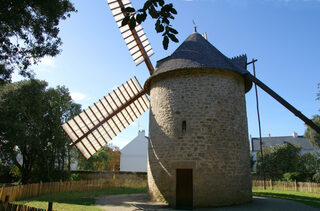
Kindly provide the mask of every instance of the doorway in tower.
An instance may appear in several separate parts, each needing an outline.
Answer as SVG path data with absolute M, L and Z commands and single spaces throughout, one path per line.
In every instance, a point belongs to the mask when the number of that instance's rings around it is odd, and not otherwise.
M 193 205 L 193 170 L 191 169 L 176 169 L 176 208 L 179 209 L 192 209 Z

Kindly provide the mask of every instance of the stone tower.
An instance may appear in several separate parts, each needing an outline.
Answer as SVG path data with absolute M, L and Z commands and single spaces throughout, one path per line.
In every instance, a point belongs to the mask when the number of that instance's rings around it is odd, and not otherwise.
M 250 163 L 245 93 L 250 90 L 252 83 L 245 76 L 247 59 L 245 55 L 229 59 L 218 50 L 199 34 L 195 32 L 188 37 L 174 53 L 170 56 L 158 61 L 156 71 L 146 82 L 144 86 L 151 98 L 151 104 L 149 128 L 148 167 L 148 182 L 149 194 L 152 200 L 161 201 L 167 201 L 170 205 L 182 208 L 199 207 L 211 207 L 246 203 L 252 200 L 250 169 Z

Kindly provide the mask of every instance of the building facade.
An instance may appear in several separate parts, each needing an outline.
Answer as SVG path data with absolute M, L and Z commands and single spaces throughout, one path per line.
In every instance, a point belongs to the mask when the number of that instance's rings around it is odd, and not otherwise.
M 146 131 L 142 130 L 138 132 L 138 136 L 135 138 L 119 151 L 121 152 L 120 159 L 120 171 L 137 172 L 147 172 L 147 163 L 148 141 L 148 137 L 145 136 L 145 132 Z
M 202 207 L 212 207 L 246 203 L 252 200 L 250 169 L 250 163 L 246 109 L 245 94 L 251 87 L 251 83 L 243 75 L 246 62 L 246 56 L 238 57 L 233 60 L 226 57 L 198 33 L 192 33 L 172 55 L 158 62 L 156 72 L 145 82 L 145 89 L 150 92 L 150 111 L 148 161 L 148 186 L 151 199 L 157 201 L 167 201 L 169 205 L 181 208 Z

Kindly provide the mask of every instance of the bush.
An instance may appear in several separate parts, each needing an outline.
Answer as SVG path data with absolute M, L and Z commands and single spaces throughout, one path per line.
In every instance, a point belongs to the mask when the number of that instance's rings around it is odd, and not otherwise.
M 289 182 L 297 181 L 301 181 L 302 178 L 300 177 L 302 177 L 300 173 L 298 172 L 288 172 L 284 174 L 283 175 L 283 180 Z
M 320 173 L 315 173 L 317 174 L 314 174 L 312 178 L 315 182 L 320 183 Z
M 20 181 L 21 179 L 21 173 L 19 169 L 16 165 L 14 165 L 10 167 L 10 173 L 9 171 L 10 176 L 15 180 L 13 181 Z
M 70 176 L 70 181 L 79 181 L 80 179 L 80 175 L 76 173 L 72 173 Z

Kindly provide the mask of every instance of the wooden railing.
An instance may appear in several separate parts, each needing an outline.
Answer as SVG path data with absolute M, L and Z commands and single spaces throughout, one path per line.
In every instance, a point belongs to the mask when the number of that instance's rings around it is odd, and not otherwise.
M 133 188 L 140 188 L 146 187 L 146 180 L 144 179 L 135 178 L 134 180 L 130 179 L 120 178 L 119 179 L 115 178 L 116 179 L 107 179 L 87 180 L 77 181 L 57 182 L 39 183 L 35 184 L 19 185 L 10 187 L 6 187 L 2 186 L 0 189 L 0 200 L 5 202 L 5 197 L 9 195 L 9 202 L 32 197 L 39 196 L 44 194 L 65 192 L 70 191 L 86 191 L 103 189 L 108 188 L 124 187 Z
M 305 192 L 316 193 L 320 193 L 320 183 L 304 182 L 293 182 L 277 181 L 267 180 L 266 183 L 266 189 L 283 190 L 296 191 Z M 253 180 L 252 183 L 252 187 L 255 188 L 263 189 L 263 180 Z
M 137 177 L 133 178 L 126 178 L 122 177 L 122 178 L 87 180 L 78 181 L 56 182 L 41 183 L 33 184 L 21 185 L 9 187 L 2 186 L 0 189 L 0 199 L 3 203 L 6 199 L 6 196 L 9 196 L 9 202 L 32 197 L 39 196 L 44 194 L 65 192 L 70 191 L 86 191 L 103 189 L 108 188 L 124 187 L 131 188 L 142 188 L 146 187 L 146 179 Z M 285 190 L 298 191 L 303 192 L 307 192 L 320 193 L 320 183 L 298 182 L 292 182 L 274 181 L 268 180 L 270 181 L 266 181 L 266 189 Z M 263 188 L 263 180 L 252 180 L 252 188 Z
M 6 194 L 5 201 L 1 201 L 0 199 L 0 211 L 53 211 L 53 204 L 52 202 L 48 202 L 48 209 L 44 209 L 40 208 L 32 207 L 26 205 L 20 204 L 9 203 L 9 196 L 7 195 Z

